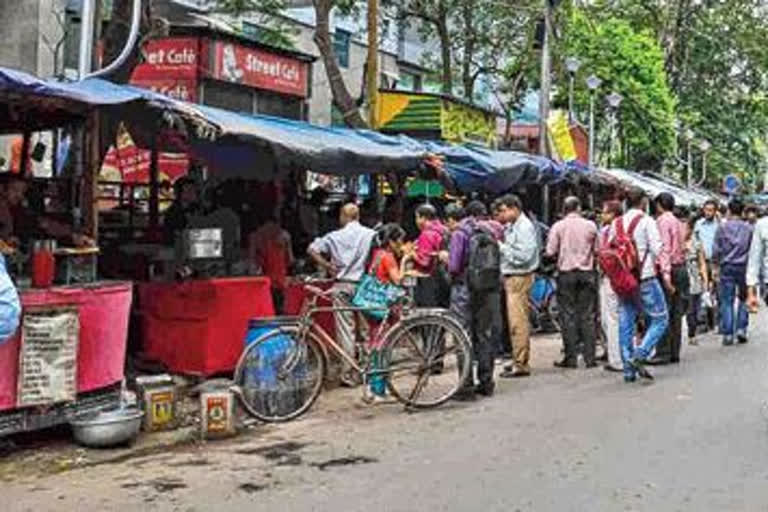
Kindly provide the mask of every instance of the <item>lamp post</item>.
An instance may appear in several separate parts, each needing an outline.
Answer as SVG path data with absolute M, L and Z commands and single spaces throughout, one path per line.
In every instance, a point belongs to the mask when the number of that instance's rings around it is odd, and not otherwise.
M 701 180 L 697 182 L 697 185 L 701 185 L 705 183 L 706 179 L 707 169 L 707 159 L 708 153 L 711 148 L 711 144 L 706 140 L 702 140 L 699 144 L 699 148 L 702 152 L 702 176 Z
M 623 96 L 614 91 L 607 98 L 610 110 L 611 117 L 610 119 L 611 127 L 610 142 L 608 156 L 608 167 L 611 166 L 612 155 L 615 144 L 617 123 L 617 112 L 623 99 Z
M 574 113 L 574 88 L 575 76 L 579 69 L 581 64 L 578 58 L 572 57 L 568 57 L 564 63 L 569 74 L 569 118 L 569 123 L 573 123 L 575 118 Z
M 687 148 L 687 176 L 686 183 L 689 188 L 692 186 L 692 143 L 695 135 L 693 131 L 689 128 L 683 133 L 683 137 L 686 142 Z
M 601 79 L 594 75 L 591 75 L 587 80 L 587 86 L 589 90 L 590 97 L 589 114 L 589 130 L 588 153 L 588 168 L 592 170 L 594 163 L 594 143 L 595 139 L 594 100 L 596 91 L 602 83 Z

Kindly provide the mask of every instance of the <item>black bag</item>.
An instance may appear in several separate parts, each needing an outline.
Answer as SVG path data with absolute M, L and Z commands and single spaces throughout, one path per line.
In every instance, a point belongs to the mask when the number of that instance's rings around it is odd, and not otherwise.
M 491 233 L 479 227 L 475 227 L 469 238 L 467 268 L 467 286 L 472 293 L 494 291 L 500 287 L 501 273 L 500 267 L 501 259 L 499 245 Z

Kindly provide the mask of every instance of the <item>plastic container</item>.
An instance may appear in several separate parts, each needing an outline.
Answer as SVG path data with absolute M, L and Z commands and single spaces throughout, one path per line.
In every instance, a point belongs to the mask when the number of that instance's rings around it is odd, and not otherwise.
M 55 241 L 49 240 L 38 240 L 33 243 L 32 270 L 32 286 L 38 288 L 46 288 L 52 286 L 55 275 L 55 259 L 54 255 L 55 245 Z

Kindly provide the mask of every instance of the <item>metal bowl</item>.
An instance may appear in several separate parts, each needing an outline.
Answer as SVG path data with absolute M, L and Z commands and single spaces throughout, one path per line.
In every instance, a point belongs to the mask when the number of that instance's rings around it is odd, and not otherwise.
M 136 408 L 124 408 L 100 412 L 96 414 L 78 418 L 70 422 L 76 442 L 91 447 L 111 447 L 127 443 L 137 438 L 142 422 L 144 412 Z

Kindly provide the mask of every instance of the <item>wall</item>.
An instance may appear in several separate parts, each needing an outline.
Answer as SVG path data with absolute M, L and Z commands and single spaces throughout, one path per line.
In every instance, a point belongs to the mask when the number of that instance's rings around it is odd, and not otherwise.
M 40 6 L 40 0 L 21 0 L 9 1 L 5 0 L 0 3 L 0 33 L 3 37 L 3 41 L 0 45 L 0 65 L 23 70 L 32 73 L 37 73 L 39 47 L 38 40 L 38 29 Z

